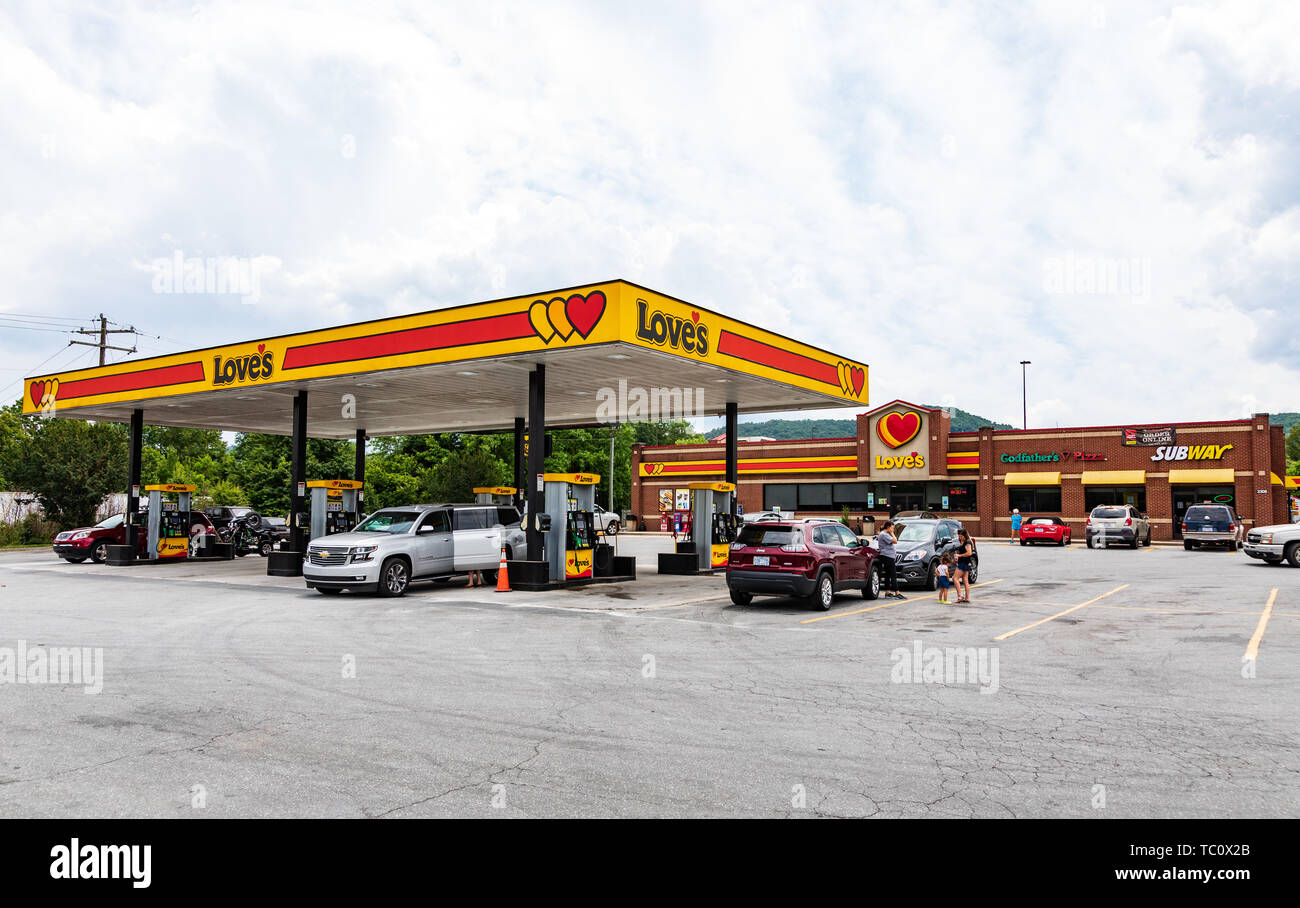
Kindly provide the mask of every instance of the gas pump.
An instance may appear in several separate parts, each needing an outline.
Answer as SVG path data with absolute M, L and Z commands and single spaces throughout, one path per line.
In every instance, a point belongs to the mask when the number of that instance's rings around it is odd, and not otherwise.
M 730 544 L 738 537 L 740 520 L 731 512 L 732 499 L 735 493 L 735 485 L 727 482 L 695 482 L 689 484 L 690 518 L 686 539 L 677 542 L 674 553 L 659 553 L 659 572 L 665 574 L 689 574 L 704 573 L 726 568 Z
M 149 560 L 187 558 L 189 554 L 191 497 L 196 488 L 192 485 L 162 484 L 145 486 L 145 490 L 148 494 L 147 533 L 148 554 Z
M 359 503 L 363 496 L 361 481 L 333 479 L 308 481 L 310 539 L 351 531 L 358 523 Z
M 480 504 L 506 506 L 513 505 L 517 489 L 510 487 L 496 486 L 494 487 L 477 487 L 473 489 L 476 504 Z
M 542 478 L 546 513 L 552 516 L 551 526 L 543 535 L 545 554 L 551 579 L 568 581 L 592 578 L 596 533 L 594 517 L 594 499 L 595 487 L 600 481 L 600 475 L 585 473 L 545 473 Z

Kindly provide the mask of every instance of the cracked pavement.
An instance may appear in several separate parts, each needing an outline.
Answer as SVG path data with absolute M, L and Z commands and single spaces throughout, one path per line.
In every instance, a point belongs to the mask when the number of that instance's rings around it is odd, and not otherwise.
M 116 569 L 64 564 L 41 550 L 0 554 L 0 645 L 103 647 L 103 693 L 52 684 L 0 685 L 0 814 L 10 817 L 326 816 L 1185 817 L 1295 816 L 1300 808 L 1300 572 L 1214 551 L 1029 549 L 986 542 L 981 547 L 983 580 L 970 607 L 946 606 L 909 589 L 909 601 L 867 612 L 860 594 L 841 594 L 829 620 L 791 600 L 759 599 L 744 608 L 728 602 L 722 577 L 661 578 L 645 566 L 663 539 L 625 539 L 642 564 L 640 582 L 565 593 L 499 595 L 452 584 L 416 587 L 404 600 L 348 595 L 326 599 L 291 582 L 258 576 L 264 562 Z M 979 683 L 892 683 L 895 651 L 919 642 L 923 648 L 996 648 L 999 671 L 997 693 L 981 694 Z M 1271 589 L 1280 590 L 1250 678 L 1243 676 L 1243 654 Z M 1122 585 L 1130 586 L 1108 598 L 999 642 L 994 639 Z M 194 787 L 202 786 L 206 807 L 192 807 Z

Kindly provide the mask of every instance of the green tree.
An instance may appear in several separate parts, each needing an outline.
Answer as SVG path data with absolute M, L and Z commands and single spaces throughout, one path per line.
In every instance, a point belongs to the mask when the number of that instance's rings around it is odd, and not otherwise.
M 1300 464 L 1300 422 L 1296 422 L 1291 428 L 1286 437 L 1286 457 L 1289 464 Z M 1288 469 L 1294 475 L 1295 466 L 1289 466 Z
M 20 399 L 12 404 L 0 409 L 0 489 L 19 491 L 8 475 L 9 471 L 8 466 L 17 454 L 18 448 L 24 437 L 24 433 Z
M 6 453 L 6 472 L 11 483 L 35 496 L 48 518 L 64 528 L 91 524 L 105 497 L 112 492 L 124 491 L 127 473 L 127 445 L 124 427 L 109 423 L 90 423 L 72 419 L 27 417 L 23 421 L 23 432 Z
M 432 502 L 468 502 L 474 500 L 473 488 L 505 484 L 508 479 L 507 467 L 487 446 L 473 445 L 449 453 L 427 474 L 421 486 L 424 500 Z
M 364 511 L 371 512 L 383 508 L 415 503 L 421 498 L 421 474 L 414 458 L 409 455 L 389 451 L 389 453 L 371 453 L 367 459 L 364 498 Z

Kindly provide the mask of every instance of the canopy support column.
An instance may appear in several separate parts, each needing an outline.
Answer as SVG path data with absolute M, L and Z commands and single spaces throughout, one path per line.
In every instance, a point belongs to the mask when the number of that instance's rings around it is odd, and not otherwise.
M 730 496 L 730 510 L 732 514 L 736 514 L 739 495 L 738 468 L 738 403 L 729 401 L 726 405 L 725 419 L 726 447 L 726 474 L 725 481 L 736 486 L 735 494 Z
M 142 441 L 143 431 L 143 409 L 133 409 L 129 425 L 128 452 L 128 470 L 127 495 L 125 515 L 126 529 L 126 543 L 133 554 L 137 551 L 139 529 L 136 524 L 136 519 L 139 512 L 139 493 L 141 482 Z
M 366 429 L 357 429 L 355 435 L 354 470 L 353 479 L 364 484 L 366 465 Z M 364 501 L 364 486 L 358 491 Z M 365 511 L 363 507 L 358 506 L 358 512 Z
M 514 421 L 514 435 L 513 484 L 516 490 L 515 497 L 515 505 L 520 508 L 526 499 L 524 442 L 525 426 L 525 418 L 516 417 Z
M 306 484 L 306 454 L 308 394 L 307 390 L 299 390 L 294 397 L 291 449 L 291 494 L 290 511 L 294 518 L 292 522 L 290 537 L 290 548 L 297 553 L 305 552 L 307 529 L 302 524 L 306 521 L 299 515 L 305 515 L 307 508 L 305 482 Z
M 538 515 L 544 512 L 545 505 L 541 478 L 545 470 L 545 365 L 538 362 L 529 376 L 527 475 L 525 479 L 526 499 L 528 503 L 528 525 L 526 529 L 526 540 L 529 561 L 543 560 L 543 534 L 538 531 L 536 521 Z M 551 515 L 553 520 L 566 518 L 562 515 Z

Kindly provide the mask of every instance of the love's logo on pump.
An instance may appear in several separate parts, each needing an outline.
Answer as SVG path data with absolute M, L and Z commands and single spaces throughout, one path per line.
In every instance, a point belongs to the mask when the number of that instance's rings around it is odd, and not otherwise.
M 660 462 L 652 463 L 643 464 L 646 474 L 653 476 L 658 475 L 663 472 L 664 465 L 661 461 Z
M 528 317 L 535 333 L 547 344 L 558 338 L 560 342 L 567 342 L 575 333 L 583 339 L 587 338 L 603 316 L 606 306 L 606 297 L 602 291 L 594 291 L 586 295 L 574 294 L 566 298 L 557 296 L 549 301 L 535 300 L 528 309 Z
M 876 425 L 876 434 L 881 441 L 891 448 L 898 448 L 906 444 L 916 437 L 920 430 L 921 424 L 921 415 L 914 411 L 888 413 L 879 419 Z
M 266 344 L 258 344 L 257 352 L 224 359 L 219 355 L 213 356 L 213 385 L 217 386 L 250 380 L 270 379 L 274 371 L 273 354 L 266 351 Z
M 840 360 L 837 367 L 841 391 L 846 395 L 851 394 L 860 398 L 865 382 L 865 369 Z
M 56 378 L 31 382 L 29 392 L 33 406 L 45 411 L 52 409 L 57 395 L 59 380 Z

